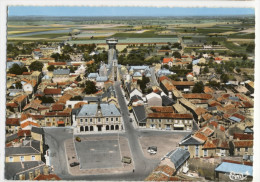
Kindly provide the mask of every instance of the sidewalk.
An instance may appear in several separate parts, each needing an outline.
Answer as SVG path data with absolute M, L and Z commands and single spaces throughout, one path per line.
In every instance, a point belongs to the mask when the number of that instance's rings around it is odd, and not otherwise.
M 73 162 L 79 162 L 77 158 L 77 153 L 76 155 L 75 147 L 73 141 L 73 139 L 69 139 L 64 142 L 65 148 L 66 157 L 68 168 L 68 172 L 72 175 L 78 176 L 83 175 L 92 175 L 107 174 L 111 174 L 111 173 L 115 174 L 119 173 L 130 172 L 134 169 L 133 162 L 130 164 L 123 164 L 122 162 L 122 167 L 112 168 L 107 168 L 87 169 L 80 169 L 80 166 L 70 167 L 69 164 Z M 119 137 L 119 144 L 120 148 L 121 156 L 128 156 L 132 158 L 127 138 L 120 136 Z M 86 141 L 107 140 L 117 140 L 119 136 L 98 136 L 94 137 L 90 137 L 82 138 L 82 141 Z

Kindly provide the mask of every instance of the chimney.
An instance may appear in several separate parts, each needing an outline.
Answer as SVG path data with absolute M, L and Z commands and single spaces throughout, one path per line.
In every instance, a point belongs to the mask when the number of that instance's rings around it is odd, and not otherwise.
M 19 180 L 25 180 L 25 175 L 24 174 L 20 174 L 19 176 Z
M 36 169 L 35 172 L 35 177 L 39 176 L 40 174 L 40 169 Z
M 33 180 L 34 179 L 34 175 L 33 172 L 29 172 L 29 180 Z
M 49 170 L 48 166 L 44 166 L 43 169 L 43 175 L 49 175 Z

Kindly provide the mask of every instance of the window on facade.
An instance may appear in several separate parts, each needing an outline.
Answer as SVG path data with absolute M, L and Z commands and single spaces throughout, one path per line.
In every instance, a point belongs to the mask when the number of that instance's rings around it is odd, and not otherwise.
M 106 118 L 107 123 L 108 122 L 108 118 Z
M 184 147 L 185 150 L 188 150 L 188 146 L 186 144 Z
M 49 119 L 46 120 L 49 121 Z
M 13 162 L 13 157 L 11 155 L 9 158 L 10 163 L 11 162 Z
M 32 161 L 36 160 L 35 159 L 35 156 L 30 156 L 32 157 Z
M 53 121 L 55 121 L 55 118 L 53 118 Z
M 85 119 L 85 122 L 88 122 L 88 119 Z
M 208 156 L 207 155 L 207 150 L 204 150 L 204 157 Z
M 92 118 L 90 118 L 90 122 L 92 122 Z
M 118 118 L 116 118 L 116 121 L 118 121 Z
M 237 152 L 240 152 L 240 148 L 237 148 Z
M 195 154 L 197 158 L 199 155 L 199 146 L 197 144 L 195 148 Z
M 159 119 L 159 122 L 161 122 L 161 119 Z
M 24 161 L 24 156 L 21 156 L 20 159 L 22 161 Z
M 83 121 L 83 119 L 80 119 L 81 124 Z
M 179 123 L 178 122 L 178 120 L 175 120 L 175 124 Z
M 111 121 L 113 121 L 113 118 L 111 118 Z
M 102 119 L 98 118 L 98 122 L 101 122 L 101 120 Z
M 185 120 L 185 124 L 187 124 L 187 120 Z
M 246 147 L 245 150 L 245 152 L 248 152 L 248 147 Z
M 161 127 L 161 124 L 159 124 L 159 127 Z

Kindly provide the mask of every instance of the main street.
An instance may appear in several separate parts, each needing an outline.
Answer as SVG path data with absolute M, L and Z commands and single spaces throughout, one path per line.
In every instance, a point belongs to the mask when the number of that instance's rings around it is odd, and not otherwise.
M 73 137 L 72 129 L 67 128 L 48 128 L 44 129 L 45 133 L 46 143 L 49 145 L 51 158 L 50 157 L 50 162 L 54 168 L 54 172 L 64 180 L 110 180 L 144 180 L 154 168 L 158 165 L 160 161 L 155 159 L 149 159 L 145 158 L 141 147 L 138 138 L 142 136 L 163 135 L 167 133 L 179 133 L 179 131 L 168 131 L 146 130 L 146 131 L 135 129 L 132 124 L 132 122 L 129 122 L 129 112 L 121 88 L 121 83 L 116 81 L 114 85 L 124 123 L 125 133 L 121 133 L 120 136 L 124 136 L 128 138 L 130 148 L 134 164 L 135 171 L 118 174 L 110 174 L 88 175 L 74 176 L 69 174 L 68 170 L 66 157 L 64 145 L 64 141 L 68 139 Z M 117 135 L 117 133 L 101 133 L 99 134 L 93 134 L 96 135 L 108 136 L 111 135 Z M 191 132 L 181 132 L 183 134 L 187 134 Z M 173 145 L 173 150 L 175 147 Z

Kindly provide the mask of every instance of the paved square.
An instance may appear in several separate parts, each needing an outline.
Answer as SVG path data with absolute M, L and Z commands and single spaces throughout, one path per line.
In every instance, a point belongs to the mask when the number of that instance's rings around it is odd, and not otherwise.
M 100 140 L 98 141 L 87 141 L 75 142 L 77 155 L 78 155 L 81 169 L 86 169 L 105 168 L 109 168 L 122 167 L 121 159 L 121 155 L 119 149 L 119 145 L 117 140 Z

